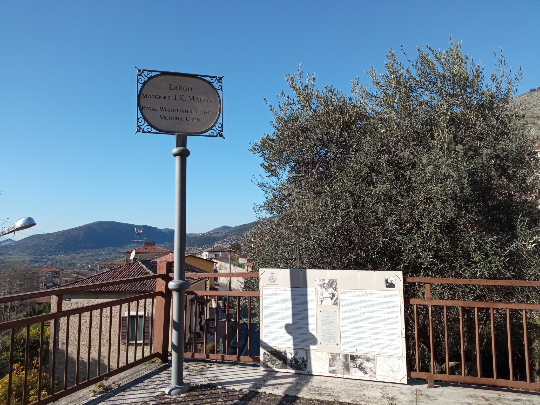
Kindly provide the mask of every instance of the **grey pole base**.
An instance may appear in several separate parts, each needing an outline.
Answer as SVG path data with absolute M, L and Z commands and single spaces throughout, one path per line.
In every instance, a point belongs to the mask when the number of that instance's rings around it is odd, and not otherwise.
M 186 234 L 186 161 L 189 154 L 187 147 L 187 135 L 176 134 L 176 148 L 172 150 L 175 157 L 176 174 L 175 177 L 175 223 L 174 246 L 174 279 L 167 284 L 172 293 L 173 306 L 172 311 L 172 333 L 171 346 L 172 350 L 171 363 L 171 380 L 170 385 L 163 391 L 168 395 L 178 395 L 186 393 L 189 389 L 189 385 L 183 381 L 183 368 L 184 346 L 183 338 L 184 334 L 184 323 L 185 311 L 184 304 L 185 290 L 189 288 L 190 284 L 185 279 L 185 256 Z
M 164 392 L 168 395 L 178 395 L 186 393 L 189 389 L 190 387 L 189 383 L 185 383 L 183 384 L 178 386 L 174 385 L 170 385 L 164 389 Z

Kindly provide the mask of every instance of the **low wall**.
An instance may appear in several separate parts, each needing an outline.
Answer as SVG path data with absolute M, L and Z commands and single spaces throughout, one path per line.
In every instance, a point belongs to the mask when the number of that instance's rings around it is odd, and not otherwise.
M 244 273 L 247 271 L 242 268 L 222 262 L 218 262 L 216 265 L 217 271 L 219 273 Z M 243 278 L 237 277 L 233 277 L 231 281 L 231 290 L 242 290 L 242 286 Z M 218 282 L 223 285 L 228 285 L 229 281 L 229 277 L 218 277 Z

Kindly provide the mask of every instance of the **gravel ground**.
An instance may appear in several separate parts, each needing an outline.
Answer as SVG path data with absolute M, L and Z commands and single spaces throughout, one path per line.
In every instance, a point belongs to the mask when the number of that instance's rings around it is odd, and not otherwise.
M 174 397 L 163 394 L 158 395 L 151 400 L 141 404 L 148 405 L 177 404 L 193 404 L 202 405 L 206 404 L 241 405 L 249 404 L 254 405 L 286 405 L 290 404 L 301 405 L 345 405 L 346 403 L 342 402 L 321 400 L 309 399 L 292 396 L 282 396 L 261 392 L 249 391 L 244 389 L 240 390 L 228 389 L 220 388 L 211 384 L 192 387 L 188 393 Z
M 89 398 L 88 390 L 82 390 L 59 401 L 55 405 L 155 405 L 176 404 L 219 405 L 266 404 L 273 405 L 298 404 L 328 405 L 332 404 L 387 405 L 534 405 L 540 404 L 540 394 L 531 392 L 463 384 L 447 384 L 436 382 L 434 389 L 428 389 L 425 381 L 411 380 L 406 384 L 395 384 L 367 381 L 263 371 L 257 364 L 190 360 L 184 363 L 184 381 L 190 384 L 190 390 L 185 395 L 173 396 L 164 395 L 163 390 L 171 381 L 171 364 L 145 364 L 131 369 L 124 375 L 119 374 L 114 380 L 121 383 L 120 387 L 97 397 Z

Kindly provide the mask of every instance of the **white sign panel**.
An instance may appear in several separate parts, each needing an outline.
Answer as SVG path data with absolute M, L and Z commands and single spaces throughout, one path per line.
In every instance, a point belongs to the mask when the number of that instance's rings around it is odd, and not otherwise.
M 378 356 L 377 359 L 376 374 L 378 379 L 383 380 L 399 380 L 403 378 L 403 362 L 401 358 L 395 357 L 382 357 Z
M 403 276 L 401 272 L 380 271 L 299 269 L 260 269 L 261 307 L 261 367 L 281 372 L 323 375 L 344 378 L 407 383 L 403 297 Z
M 317 347 L 316 328 L 315 297 L 315 288 L 304 289 L 292 288 L 277 288 L 265 287 L 263 290 L 263 303 L 264 325 L 262 341 L 263 345 L 271 347 L 293 348 L 298 349 L 302 348 L 307 349 Z
M 400 296 L 398 291 L 350 290 L 340 290 L 341 306 L 340 314 L 342 347 L 342 352 L 356 352 L 366 354 L 397 356 L 402 356 Z

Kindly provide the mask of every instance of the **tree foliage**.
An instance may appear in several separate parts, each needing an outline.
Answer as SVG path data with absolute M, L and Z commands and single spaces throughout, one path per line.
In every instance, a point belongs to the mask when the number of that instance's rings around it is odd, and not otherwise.
M 15 405 L 25 405 L 29 403 L 35 402 L 38 400 L 39 378 L 39 370 L 36 368 L 29 368 L 26 378 L 27 397 L 27 401 L 23 404 L 23 391 L 25 383 L 25 368 L 18 364 L 15 364 L 11 373 L 12 377 L 11 394 L 11 404 Z M 0 403 L 7 404 L 8 391 L 9 385 L 9 374 L 0 380 Z M 46 373 L 42 373 L 41 378 L 41 398 L 47 397 L 51 392 L 51 384 L 48 376 Z M 56 387 L 57 391 L 61 387 Z
M 36 279 L 31 268 L 23 264 L 14 263 L 0 265 L 0 295 L 10 295 L 36 290 Z M 13 301 L 0 305 L 0 322 L 32 315 L 25 315 L 25 313 L 31 313 L 32 309 L 39 310 L 40 304 L 36 305 L 31 300 L 25 300 L 21 301 Z
M 14 334 L 13 359 L 13 364 L 19 364 L 24 365 L 25 361 L 26 345 L 26 328 L 21 328 Z M 11 337 L 10 333 L 3 333 L 0 337 L 0 376 L 3 376 L 9 372 Z M 39 362 L 40 334 L 40 324 L 33 324 L 30 329 L 28 347 L 29 345 L 29 362 L 35 363 Z M 50 331 L 50 327 L 45 327 L 44 332 L 42 350 L 42 366 L 46 368 L 49 364 L 49 351 Z
M 243 250 L 243 248 L 241 242 L 237 240 L 234 241 L 234 242 L 230 244 L 228 248 L 232 251 L 235 256 L 238 256 L 242 254 Z
M 502 52 L 496 56 L 497 70 L 486 79 L 484 68 L 462 53 L 461 44 L 451 41 L 447 50 L 419 49 L 416 59 L 410 59 L 402 47 L 403 62 L 390 50 L 382 75 L 372 68 L 367 73 L 372 83 L 372 87 L 364 87 L 357 77 L 353 82 L 350 96 L 328 85 L 317 89 L 315 75 L 304 76 L 302 72 L 286 76 L 290 92 L 281 94 L 275 107 L 271 106 L 273 132 L 265 135 L 251 146 L 251 151 L 262 158 L 265 174 L 257 183 L 265 194 L 265 201 L 258 209 L 259 220 L 243 244 L 256 267 L 400 270 L 407 276 L 515 279 L 538 279 L 539 177 L 539 159 L 531 147 L 531 140 L 520 124 L 523 115 L 510 104 L 521 77 L 506 65 Z
M 32 272 L 31 268 L 25 265 L 16 263 L 10 263 L 8 264 L 4 264 L 0 266 L 0 292 L 6 295 L 10 295 L 33 290 L 35 289 L 35 277 Z

